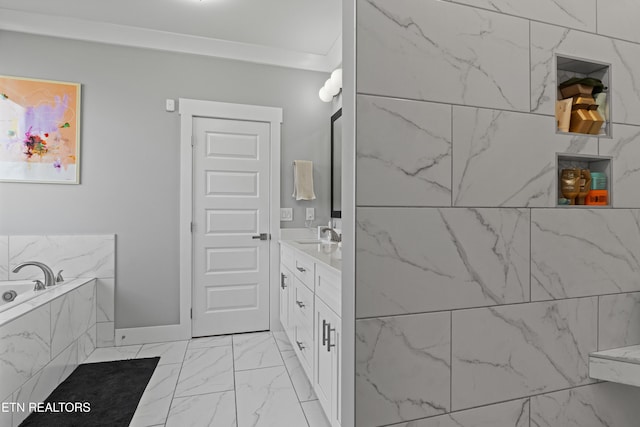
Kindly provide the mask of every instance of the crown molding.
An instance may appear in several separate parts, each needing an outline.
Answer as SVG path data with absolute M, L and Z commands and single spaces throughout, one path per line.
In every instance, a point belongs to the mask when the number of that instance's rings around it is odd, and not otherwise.
M 341 61 L 341 37 L 339 37 L 327 55 L 312 54 L 272 47 L 155 30 L 115 24 L 96 22 L 67 17 L 46 15 L 0 8 L 0 30 L 4 30 L 110 44 L 184 53 L 229 59 L 292 68 L 324 72 L 330 72 L 338 66 Z

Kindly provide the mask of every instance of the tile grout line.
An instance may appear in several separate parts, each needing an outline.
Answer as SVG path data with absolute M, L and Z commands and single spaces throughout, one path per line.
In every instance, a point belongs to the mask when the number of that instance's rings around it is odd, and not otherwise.
M 312 426 L 311 425 L 308 418 L 301 401 L 298 392 L 293 383 L 291 375 L 282 355 L 282 351 L 278 345 L 272 331 L 272 336 L 276 343 L 276 347 L 278 350 L 281 358 L 283 362 L 283 366 L 288 375 L 291 386 L 295 394 L 302 413 L 308 426 Z M 286 336 L 286 332 L 284 332 L 288 342 L 289 340 L 288 336 Z M 314 384 L 311 384 L 312 389 Z M 294 356 L 297 358 L 297 355 Z M 294 352 L 295 355 L 295 349 Z
M 238 427 L 239 423 L 238 410 L 238 399 L 237 392 L 236 373 L 237 373 L 235 365 L 235 342 L 234 337 L 235 336 L 231 335 L 231 352 L 232 360 L 233 382 L 234 403 L 235 409 L 235 423 L 236 427 Z
M 169 406 L 169 410 L 167 412 L 164 423 L 162 424 L 166 426 L 168 421 L 172 406 L 173 406 L 173 402 L 175 399 L 175 393 L 176 393 L 181 374 L 184 366 L 184 363 L 188 349 L 188 344 L 187 342 L 187 347 L 183 356 L 180 368 L 177 375 L 176 384 L 174 388 Z M 192 340 L 188 340 L 189 343 Z

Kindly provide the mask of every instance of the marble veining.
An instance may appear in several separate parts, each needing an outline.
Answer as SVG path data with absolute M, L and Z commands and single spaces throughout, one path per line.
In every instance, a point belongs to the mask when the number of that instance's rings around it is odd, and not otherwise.
M 275 340 L 270 332 L 247 334 L 233 336 L 233 340 L 234 362 L 236 370 L 243 370 L 284 365 L 277 346 Z
M 640 16 L 640 4 L 633 1 L 609 1 L 603 2 L 601 1 L 597 3 L 598 33 L 604 35 L 634 42 L 640 43 L 640 34 L 637 27 L 637 21 L 635 17 Z
M 452 409 L 462 409 L 591 383 L 588 372 L 588 354 L 597 347 L 597 298 L 586 298 L 458 311 L 453 313 L 452 396 Z
M 606 350 L 593 353 L 590 356 L 593 358 L 599 358 L 623 362 L 628 363 L 636 364 L 640 365 L 640 345 L 634 345 L 625 347 Z
M 364 179 L 357 179 L 357 205 L 441 206 L 451 205 L 451 107 L 446 105 L 359 95 L 357 109 L 357 173 Z
M 361 320 L 356 323 L 356 419 L 364 426 L 383 425 L 445 413 L 450 410 L 450 316 L 448 312 Z
M 556 135 L 554 121 L 545 116 L 484 109 L 453 106 L 454 129 L 453 134 L 454 143 L 453 158 L 453 201 L 455 206 L 549 207 L 555 206 L 557 201 L 555 152 L 590 154 L 598 154 L 598 138 L 593 137 Z
M 9 236 L 10 249 L 9 258 L 11 268 L 23 261 L 37 260 L 48 265 L 56 272 L 63 269 L 65 277 L 86 277 L 109 278 L 115 277 L 115 237 L 111 235 L 94 236 L 80 235 L 72 235 L 68 236 Z M 26 268 L 17 273 L 10 273 L 10 280 L 39 278 L 42 274 L 39 269 Z
M 236 427 L 235 395 L 231 390 L 226 392 L 206 394 L 174 399 L 169 414 L 165 427 L 198 427 L 203 426 Z
M 530 410 L 529 399 L 522 399 L 499 404 L 486 406 L 482 407 L 453 413 L 394 425 L 394 427 L 529 427 L 529 416 Z
M 173 395 L 180 371 L 182 359 L 179 364 L 165 364 L 156 367 L 140 401 L 129 427 L 144 427 L 158 424 L 162 424 L 166 421 Z
M 291 351 L 282 351 L 281 354 L 292 383 L 300 402 L 316 400 L 317 397 L 309 380 L 295 352 L 291 348 Z
M 531 237 L 532 248 L 531 259 L 531 286 L 532 300 L 540 300 L 636 291 L 640 291 L 640 278 L 637 273 L 640 269 L 640 211 L 625 209 L 584 209 L 578 210 L 556 209 L 533 210 Z
M 238 427 L 275 426 L 306 426 L 306 419 L 298 401 L 284 366 L 277 366 L 268 368 L 236 372 L 236 384 Z
M 498 12 L 550 23 L 557 25 L 593 32 L 596 32 L 596 0 L 538 0 L 534 2 L 521 1 L 517 0 L 445 0 L 447 1 L 479 7 Z
M 640 156 L 640 127 L 634 126 L 615 124 L 612 139 L 600 139 L 600 154 L 613 157 L 612 180 L 612 185 L 614 189 L 613 205 L 616 207 L 640 207 L 636 194 L 637 189 L 640 185 L 640 166 L 636 161 Z
M 357 59 L 357 92 L 362 93 L 471 105 L 478 105 L 524 111 L 529 111 L 528 77 L 529 71 L 528 25 L 526 20 L 436 0 L 412 0 L 400 2 L 391 0 L 358 0 L 357 5 L 358 14 L 357 27 L 358 52 Z
M 538 427 L 581 426 L 600 427 L 635 426 L 640 418 L 640 406 L 638 402 L 640 398 L 640 388 L 610 383 L 602 383 L 531 397 L 531 427 Z
M 48 304 L 34 310 L 0 327 L 0 379 L 0 395 L 6 396 L 14 391 L 47 364 L 50 360 L 50 308 Z
M 187 349 L 182 370 L 177 385 L 175 396 L 181 397 L 199 394 L 233 390 L 234 386 L 232 348 L 227 346 L 225 347 L 215 347 L 199 349 Z
M 600 296 L 599 301 L 599 322 L 598 326 L 599 346 L 599 350 L 604 350 L 623 347 L 640 344 L 640 292 L 632 293 Z
M 637 77 L 640 66 L 640 45 L 607 37 L 531 21 L 531 111 L 553 116 L 555 111 L 556 90 L 554 53 L 610 64 L 614 73 L 610 92 L 612 117 L 613 123 L 640 124 L 640 119 L 637 113 L 640 109 L 640 82 Z
M 96 280 L 97 306 L 97 322 L 111 322 L 115 321 L 115 279 L 107 279 L 101 278 Z
M 51 302 L 51 351 L 53 358 L 63 349 L 73 341 L 77 340 L 90 326 L 96 323 L 96 290 L 95 283 L 78 288 Z
M 357 317 L 366 317 L 421 312 L 529 301 L 529 211 L 518 209 L 359 208 L 357 226 L 357 276 L 358 284 Z

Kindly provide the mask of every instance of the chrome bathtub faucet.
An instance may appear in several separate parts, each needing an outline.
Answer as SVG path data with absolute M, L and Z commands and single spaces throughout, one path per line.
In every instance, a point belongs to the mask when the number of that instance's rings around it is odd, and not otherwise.
M 44 286 L 48 287 L 52 286 L 56 284 L 55 276 L 51 268 L 45 264 L 40 262 L 32 261 L 27 261 L 29 262 L 24 262 L 16 266 L 12 271 L 14 273 L 18 273 L 23 267 L 28 266 L 32 266 L 39 267 L 43 272 L 45 277 Z

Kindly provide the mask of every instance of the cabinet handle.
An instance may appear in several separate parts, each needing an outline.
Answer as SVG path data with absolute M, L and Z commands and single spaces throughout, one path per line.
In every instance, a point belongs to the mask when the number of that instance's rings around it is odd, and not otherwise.
M 322 345 L 325 346 L 327 345 L 327 341 L 328 341 L 326 334 L 326 332 L 328 324 L 325 319 L 323 319 L 322 332 Z
M 296 341 L 297 344 L 300 350 L 302 351 L 306 348 L 303 344 L 302 342 L 298 341 Z
M 287 276 L 283 273 L 281 273 L 281 288 L 284 289 L 288 286 L 285 284 L 285 280 Z
M 297 270 L 301 272 L 305 272 L 306 270 L 305 268 L 301 267 L 296 267 Z
M 329 323 L 327 323 L 327 340 L 326 344 L 327 352 L 330 352 L 332 348 L 336 346 L 336 344 L 331 344 L 331 332 L 335 332 L 336 330 L 335 328 L 331 328 L 331 324 Z
M 305 304 L 301 301 L 296 300 L 296 303 L 300 308 L 304 308 L 305 306 Z

